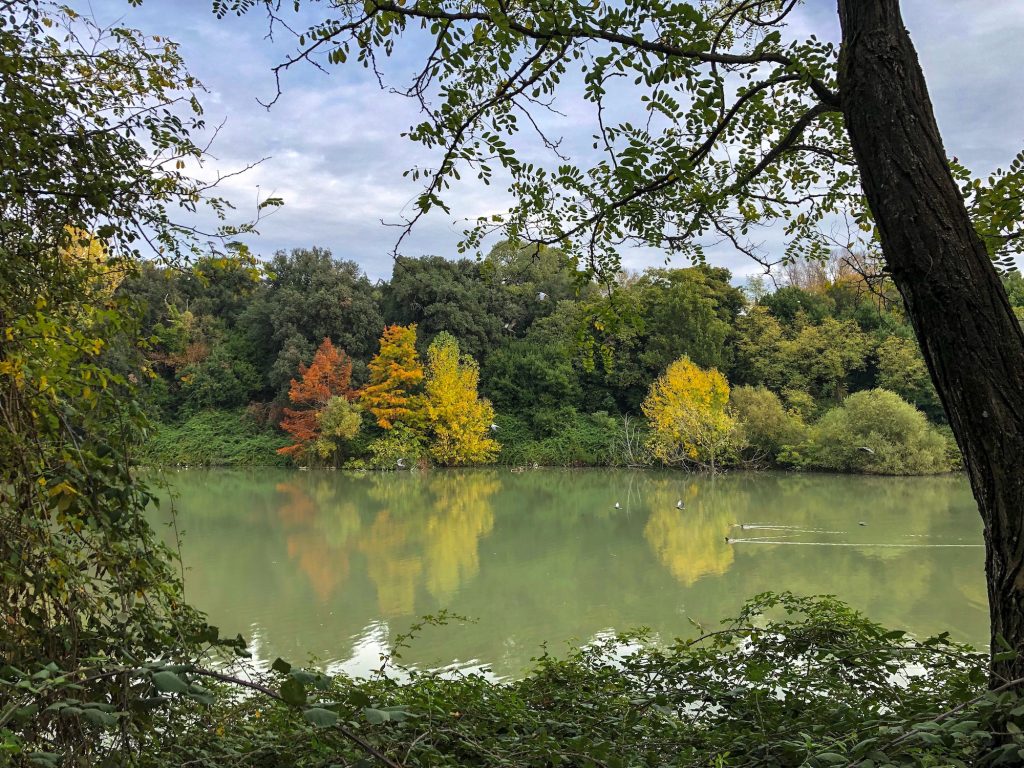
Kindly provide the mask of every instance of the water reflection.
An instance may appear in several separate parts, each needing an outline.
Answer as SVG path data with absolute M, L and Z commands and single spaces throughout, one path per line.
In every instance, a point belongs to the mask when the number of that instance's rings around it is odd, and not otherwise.
M 518 474 L 489 470 L 353 475 L 338 472 L 194 471 L 173 475 L 179 526 L 186 530 L 187 596 L 224 629 L 255 637 L 260 656 L 303 658 L 309 653 L 357 672 L 371 668 L 390 633 L 404 631 L 417 616 L 445 608 L 478 620 L 463 627 L 426 630 L 406 658 L 430 666 L 490 664 L 501 675 L 519 674 L 545 642 L 585 641 L 599 632 L 645 625 L 667 637 L 691 633 L 690 619 L 711 624 L 735 611 L 747 596 L 767 590 L 838 594 L 877 620 L 921 633 L 950 629 L 957 638 L 984 643 L 987 613 L 981 548 L 981 529 L 966 482 L 960 477 L 898 479 L 795 475 L 733 475 L 711 479 L 664 472 L 538 471 Z M 167 521 L 167 504 L 153 518 Z

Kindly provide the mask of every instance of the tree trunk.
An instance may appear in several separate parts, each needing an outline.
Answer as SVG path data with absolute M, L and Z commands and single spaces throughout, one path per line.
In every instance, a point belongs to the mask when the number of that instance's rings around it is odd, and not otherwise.
M 961 195 L 951 175 L 917 55 L 901 17 L 898 0 L 838 0 L 843 34 L 838 76 L 842 108 L 867 200 L 878 226 L 887 265 L 900 292 L 963 456 L 984 524 L 993 656 L 1001 650 L 996 639 L 1000 635 L 1023 655 L 1019 659 L 991 663 L 991 685 L 1024 677 L 1024 434 L 1024 336 L 984 246 L 971 223 Z

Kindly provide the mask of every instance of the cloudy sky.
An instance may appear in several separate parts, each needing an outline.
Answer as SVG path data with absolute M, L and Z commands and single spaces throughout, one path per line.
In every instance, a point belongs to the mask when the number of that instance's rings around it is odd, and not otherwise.
M 117 22 L 177 40 L 190 67 L 210 92 L 202 99 L 210 124 L 225 122 L 213 149 L 217 169 L 230 170 L 267 157 L 257 168 L 226 183 L 222 191 L 247 214 L 258 196 L 283 196 L 286 205 L 261 224 L 261 236 L 249 242 L 256 252 L 267 255 L 279 249 L 316 245 L 329 247 L 337 257 L 356 260 L 372 278 L 389 278 L 396 230 L 380 223 L 396 221 L 409 207 L 420 186 L 401 176 L 410 166 L 436 163 L 436 157 L 398 135 L 418 119 L 413 102 L 381 91 L 371 74 L 357 66 L 332 67 L 327 74 L 308 66 L 295 67 L 282 76 L 283 95 L 269 111 L 258 103 L 275 93 L 272 69 L 292 48 L 294 41 L 281 34 L 269 41 L 265 17 L 256 11 L 245 17 L 214 18 L 209 0 L 147 0 L 137 9 L 124 0 L 72 0 L 71 5 L 105 24 Z M 980 174 L 1005 164 L 1024 146 L 1024 103 L 1019 74 L 1024 68 L 1024 4 L 1016 0 L 903 0 L 904 16 L 920 55 L 948 152 Z M 446 198 L 453 210 L 451 218 L 439 211 L 422 220 L 400 250 L 407 255 L 433 254 L 454 257 L 465 219 L 506 209 L 509 201 L 501 187 L 464 184 Z M 835 39 L 839 36 L 834 0 L 808 0 L 791 31 Z M 588 145 L 593 128 L 588 114 L 563 102 L 564 122 L 554 126 L 569 147 Z M 718 249 L 712 259 L 740 275 L 758 271 L 758 266 L 737 255 Z M 664 256 L 648 250 L 623 252 L 623 264 L 634 269 L 662 263 Z M 413 73 L 419 51 L 409 50 L 387 66 L 397 77 Z M 521 145 L 526 153 L 540 152 L 525 133 Z

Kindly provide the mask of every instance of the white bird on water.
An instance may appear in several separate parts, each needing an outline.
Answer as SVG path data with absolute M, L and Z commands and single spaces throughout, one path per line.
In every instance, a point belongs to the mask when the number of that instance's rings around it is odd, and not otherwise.
M 676 504 L 676 509 L 677 509 L 681 510 L 685 508 L 685 505 L 682 499 L 679 499 Z
M 623 509 L 622 508 L 621 504 L 618 502 L 617 501 L 614 505 L 614 509 L 619 510 Z
M 399 458 L 396 462 L 396 466 L 400 469 L 405 468 L 405 459 L 403 458 Z

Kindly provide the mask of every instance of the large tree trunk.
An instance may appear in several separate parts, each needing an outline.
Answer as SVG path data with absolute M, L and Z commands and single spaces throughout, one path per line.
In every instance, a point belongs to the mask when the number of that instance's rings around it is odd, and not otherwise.
M 982 242 L 972 226 L 961 195 L 951 175 L 917 56 L 901 17 L 898 0 L 838 0 L 843 37 L 838 76 L 842 108 L 867 200 L 877 223 L 887 265 L 900 292 L 963 456 L 985 527 L 986 559 L 993 655 L 1001 650 L 995 640 L 1000 634 L 1023 655 L 1019 659 L 992 663 L 990 683 L 995 685 L 1024 676 L 1024 376 L 1024 336 Z

